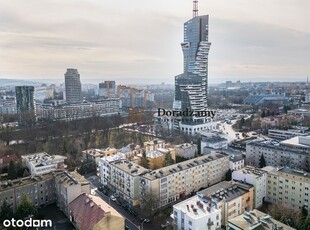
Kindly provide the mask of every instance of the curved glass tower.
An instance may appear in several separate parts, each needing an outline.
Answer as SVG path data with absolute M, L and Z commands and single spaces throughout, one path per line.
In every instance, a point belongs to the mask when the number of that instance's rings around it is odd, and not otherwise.
M 207 107 L 208 73 L 208 56 L 211 44 L 208 40 L 209 24 L 209 15 L 199 16 L 198 17 L 194 10 L 194 17 L 188 21 L 184 23 L 184 42 L 181 43 L 184 59 L 184 68 L 183 73 L 175 77 L 175 98 L 173 106 L 173 109 L 179 111 L 183 111 L 187 109 L 191 111 L 205 111 Z M 178 129 L 179 124 L 188 122 L 202 123 L 206 122 L 206 118 L 196 117 L 183 117 L 183 118 L 175 121 L 174 126 Z M 198 3 L 195 0 L 193 4 Z M 195 4 L 194 9 L 195 11 Z

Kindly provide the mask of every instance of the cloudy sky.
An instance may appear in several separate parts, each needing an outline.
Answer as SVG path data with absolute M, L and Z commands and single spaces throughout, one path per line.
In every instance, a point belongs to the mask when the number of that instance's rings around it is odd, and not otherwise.
M 83 83 L 106 80 L 114 80 L 124 82 L 141 81 L 173 83 L 174 76 L 182 72 L 183 57 L 180 45 L 183 39 L 183 23 L 192 17 L 192 0 L 186 0 L 26 0 L 0 0 L 0 78 L 21 79 L 62 79 L 66 68 L 78 68 Z M 209 82 L 216 83 L 228 80 L 255 81 L 269 80 L 284 81 L 305 80 L 310 73 L 310 0 L 199 0 L 199 15 L 210 14 L 209 39 L 212 43 L 209 58 Z

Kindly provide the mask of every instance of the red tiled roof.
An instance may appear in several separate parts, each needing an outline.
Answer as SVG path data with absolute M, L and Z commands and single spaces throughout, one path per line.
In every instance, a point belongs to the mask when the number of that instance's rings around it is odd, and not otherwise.
M 12 160 L 16 162 L 17 160 L 18 162 L 18 158 L 15 154 L 11 154 L 11 155 L 0 156 L 1 161 L 2 159 L 2 164 L 5 165 L 10 164 L 8 163 Z
M 96 204 L 84 193 L 83 193 L 75 199 L 69 204 L 70 215 L 73 216 L 75 222 L 77 226 L 80 230 L 91 230 L 105 215 L 105 213 L 103 209 Z

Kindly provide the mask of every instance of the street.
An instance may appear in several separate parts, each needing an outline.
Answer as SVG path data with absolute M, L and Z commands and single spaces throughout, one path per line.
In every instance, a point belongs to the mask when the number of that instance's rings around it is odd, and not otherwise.
M 106 195 L 97 189 L 101 186 L 101 185 L 97 176 L 91 176 L 87 178 L 86 178 L 91 184 L 91 193 L 100 197 L 107 203 L 122 215 L 125 219 L 125 224 L 130 227 L 131 230 L 155 230 L 159 228 L 155 226 L 154 226 L 152 222 L 150 223 L 143 223 L 142 225 L 141 216 L 137 215 L 138 216 L 134 216 L 127 210 L 125 210 L 110 199 L 111 194 L 112 195 L 111 191 L 108 195 Z

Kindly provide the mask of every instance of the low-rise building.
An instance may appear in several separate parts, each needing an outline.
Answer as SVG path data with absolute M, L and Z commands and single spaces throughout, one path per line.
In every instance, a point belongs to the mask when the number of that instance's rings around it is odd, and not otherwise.
M 0 168 L 6 167 L 9 166 L 10 161 L 14 161 L 12 162 L 17 163 L 19 160 L 16 154 L 10 154 L 12 155 L 8 155 L 0 156 Z
M 241 154 L 237 154 L 239 155 L 232 154 L 234 155 L 230 155 L 229 161 L 230 167 L 230 169 L 233 171 L 238 170 L 244 168 L 244 160 L 245 162 L 243 155 Z
M 225 138 L 218 136 L 216 136 L 212 135 L 214 136 L 203 137 L 201 140 L 201 153 L 204 154 L 209 154 L 210 152 L 210 150 L 215 150 L 226 149 L 228 146 L 228 140 Z
M 84 193 L 90 194 L 90 183 L 82 176 L 76 172 L 69 172 L 63 171 L 61 172 L 57 172 L 54 177 L 55 177 L 55 188 L 57 196 L 57 205 L 61 211 L 62 210 L 66 215 L 67 216 L 69 216 L 69 204 L 77 197 L 81 194 Z
M 69 205 L 69 218 L 73 225 L 79 230 L 121 230 L 125 229 L 125 219 L 113 208 L 101 199 L 100 197 L 96 196 L 90 195 L 83 193 L 74 199 Z
M 141 185 L 140 189 L 141 197 L 145 196 L 147 194 L 151 194 L 158 197 L 158 202 L 155 206 L 158 208 L 174 202 L 184 196 L 219 182 L 225 179 L 225 175 L 229 167 L 229 156 L 224 154 L 214 153 L 213 154 L 202 156 L 179 163 L 148 172 L 142 172 L 140 181 Z
M 267 181 L 267 173 L 264 171 L 260 169 L 248 166 L 246 167 L 232 172 L 232 178 L 233 180 L 253 185 L 254 187 L 254 207 L 257 208 L 261 207 L 263 204 L 264 199 L 265 201 L 267 191 L 266 187 Z
M 157 150 L 159 148 L 165 148 L 165 141 L 163 141 L 165 140 L 155 139 L 150 141 L 144 142 L 143 147 L 145 150 L 147 154 L 148 152 Z
M 222 216 L 221 225 L 226 227 L 227 222 L 231 219 L 241 214 L 245 211 L 249 211 L 253 209 L 254 206 L 253 201 L 253 186 L 251 185 L 240 183 L 233 183 L 225 181 L 217 184 L 204 190 L 197 192 L 198 196 L 205 197 L 209 200 L 213 201 L 216 205 L 217 209 L 221 210 L 221 218 Z
M 101 158 L 105 156 L 110 156 L 116 154 L 118 150 L 114 148 L 108 148 L 104 149 L 90 149 L 82 151 L 82 158 L 87 162 L 92 162 L 98 164 L 100 158 Z
M 279 168 L 268 166 L 261 169 L 268 173 L 267 182 L 267 192 L 266 201 L 273 203 L 280 203 L 291 206 L 291 207 L 296 208 L 306 207 L 310 211 L 309 205 L 310 197 L 310 174 L 306 172 L 297 170 L 287 167 Z
M 40 152 L 42 153 L 36 153 L 28 155 L 25 155 L 21 156 L 23 162 L 27 167 L 32 175 L 39 175 L 44 174 L 65 168 L 64 160 L 68 158 L 63 156 L 57 155 L 49 155 L 49 154 L 45 152 Z
M 272 218 L 271 216 L 256 209 L 255 209 L 251 211 L 250 212 L 246 211 L 244 213 L 229 220 L 228 221 L 226 228 L 228 230 L 250 230 L 255 229 L 268 230 L 272 229 L 273 230 L 293 230 L 295 229 L 278 221 Z
M 210 197 L 202 196 L 195 196 L 176 204 L 173 207 L 173 215 L 174 223 L 177 229 L 191 230 L 207 230 L 205 229 L 214 230 L 221 229 L 221 211 L 216 206 L 216 202 L 211 199 L 207 199 Z
M 184 143 L 183 144 L 177 145 L 175 147 L 176 155 L 181 157 L 189 159 L 195 157 L 195 153 L 196 155 L 198 152 L 197 146 L 196 144 Z

